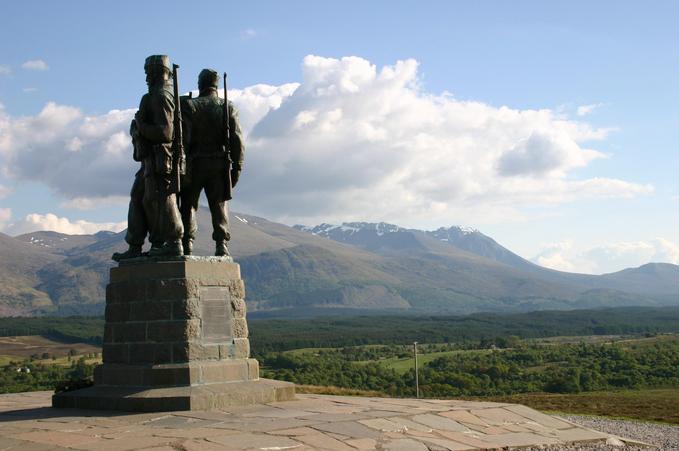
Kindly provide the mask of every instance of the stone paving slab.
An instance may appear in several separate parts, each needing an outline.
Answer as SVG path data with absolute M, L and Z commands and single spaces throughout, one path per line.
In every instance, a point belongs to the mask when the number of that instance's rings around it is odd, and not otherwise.
M 520 405 L 452 400 L 429 400 L 313 395 L 298 395 L 296 400 L 255 406 L 206 411 L 147 413 L 140 414 L 119 412 L 50 408 L 51 392 L 25 393 L 0 395 L 0 449 L 33 450 L 74 449 L 104 451 L 130 450 L 135 449 L 160 450 L 329 450 L 340 451 L 363 450 L 398 450 L 413 451 L 499 449 L 578 443 L 604 443 L 613 436 L 585 428 Z

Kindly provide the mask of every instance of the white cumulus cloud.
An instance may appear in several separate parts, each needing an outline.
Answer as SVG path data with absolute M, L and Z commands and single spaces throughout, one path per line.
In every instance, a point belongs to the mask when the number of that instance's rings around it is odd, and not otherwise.
M 26 70 L 35 71 L 45 71 L 49 70 L 48 64 L 44 61 L 40 59 L 36 59 L 34 60 L 28 60 L 22 63 L 21 67 Z
M 604 104 L 600 103 L 595 103 L 597 104 L 590 104 L 578 106 L 577 111 L 576 111 L 578 116 L 585 116 L 590 114 L 597 108 L 601 107 Z
M 532 259 L 533 262 L 541 266 L 561 271 L 587 273 L 591 271 L 589 267 L 579 267 L 572 259 L 572 253 L 573 243 L 569 241 L 565 241 L 563 242 L 551 243 L 543 246 L 541 252 Z
M 309 223 L 325 220 L 382 220 L 423 227 L 453 222 L 477 223 L 521 217 L 524 206 L 549 206 L 581 199 L 631 197 L 652 192 L 653 186 L 612 178 L 577 178 L 573 171 L 588 165 L 593 160 L 607 157 L 593 144 L 606 138 L 611 130 L 592 126 L 549 109 L 523 110 L 458 99 L 447 93 L 433 94 L 422 90 L 416 60 L 401 61 L 379 68 L 361 57 L 328 58 L 310 55 L 303 59 L 301 82 L 273 86 L 260 84 L 229 91 L 229 97 L 240 108 L 242 125 L 247 135 L 246 165 L 235 199 L 239 209 L 283 221 Z M 135 109 L 114 110 L 92 117 L 73 107 L 50 103 L 36 116 L 12 117 L 0 108 L 0 164 L 8 175 L 44 182 L 65 199 L 93 199 L 126 196 L 137 166 L 132 160 L 128 128 Z
M 126 221 L 117 223 L 98 223 L 81 220 L 72 221 L 68 218 L 62 217 L 49 213 L 44 215 L 34 213 L 26 216 L 21 220 L 11 224 L 6 228 L 5 233 L 15 236 L 18 235 L 38 231 L 53 231 L 68 234 L 92 234 L 104 230 L 116 232 L 123 230 L 127 227 Z
M 564 175 L 568 170 L 587 165 L 592 159 L 605 157 L 602 153 L 593 150 L 583 149 L 566 133 L 553 133 L 552 135 L 536 132 L 520 142 L 509 151 L 500 156 L 499 169 L 500 174 L 509 176 L 520 175 L 546 175 L 554 171 L 561 171 L 556 175 Z
M 303 78 L 298 88 L 278 108 L 273 109 L 254 126 L 249 138 L 249 160 L 238 196 L 239 208 L 280 218 L 289 222 L 308 222 L 353 218 L 365 220 L 389 220 L 408 225 L 434 225 L 452 221 L 477 223 L 502 210 L 504 220 L 519 214 L 518 209 L 528 205 L 551 205 L 587 198 L 629 197 L 653 191 L 651 186 L 610 178 L 576 179 L 571 173 L 605 154 L 590 148 L 591 143 L 606 138 L 610 131 L 566 118 L 550 110 L 521 110 L 456 99 L 448 94 L 434 95 L 423 91 L 419 83 L 417 62 L 411 59 L 380 68 L 361 58 L 349 57 L 339 59 L 306 56 L 302 68 Z
M 575 246 L 572 241 L 567 241 L 545 245 L 540 253 L 531 260 L 540 265 L 554 269 L 573 272 L 600 274 L 613 272 L 632 267 L 637 267 L 650 262 L 679 264 L 679 243 L 663 238 L 628 242 L 622 242 L 604 243 L 594 246 L 583 248 Z
M 0 103 L 0 167 L 4 173 L 15 178 L 38 181 L 46 184 L 66 200 L 69 207 L 87 208 L 97 202 L 111 200 L 115 202 L 128 195 L 134 174 L 139 165 L 132 160 L 132 148 L 128 130 L 136 109 L 113 110 L 101 115 L 89 116 L 74 107 L 49 103 L 35 116 L 11 117 Z M 246 132 L 273 109 L 280 107 L 282 101 L 296 89 L 297 84 L 286 84 L 276 87 L 261 84 L 239 90 L 229 91 L 229 98 L 245 106 L 241 111 L 241 123 Z
M 11 70 L 9 66 L 5 65 L 0 65 L 0 75 L 9 75 L 11 74 Z
M 99 116 L 85 116 L 78 108 L 48 103 L 38 115 L 12 118 L 0 107 L 0 156 L 5 173 L 16 178 L 38 181 L 46 184 L 62 197 L 69 199 L 81 197 L 100 198 L 125 194 L 131 184 L 136 165 L 132 159 L 131 143 L 127 131 L 135 110 L 114 110 Z

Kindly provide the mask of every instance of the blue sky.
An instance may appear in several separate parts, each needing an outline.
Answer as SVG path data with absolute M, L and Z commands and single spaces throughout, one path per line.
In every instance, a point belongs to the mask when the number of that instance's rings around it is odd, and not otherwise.
M 521 174 L 521 196 L 471 189 L 474 195 L 398 198 L 375 213 L 337 200 L 351 197 L 348 190 L 371 188 L 356 180 L 328 195 L 326 205 L 314 207 L 326 188 L 313 190 L 297 202 L 293 196 L 278 200 L 279 209 L 268 204 L 244 172 L 243 201 L 235 200 L 234 208 L 290 223 L 301 221 L 381 220 L 425 229 L 456 224 L 475 226 L 523 256 L 554 267 L 585 272 L 604 272 L 653 260 L 679 263 L 677 148 L 679 140 L 677 29 L 679 6 L 674 2 L 488 2 L 222 2 L 201 2 L 200 8 L 183 2 L 26 2 L 5 4 L 0 25 L 0 99 L 8 127 L 19 128 L 22 117 L 37 117 L 48 103 L 77 108 L 84 117 L 104 117 L 112 109 L 134 109 L 144 91 L 143 59 L 151 53 L 168 53 L 182 68 L 182 90 L 192 89 L 199 69 L 210 66 L 230 73 L 230 89 L 244 90 L 260 83 L 277 88 L 287 83 L 312 84 L 303 75 L 331 69 L 304 59 L 308 54 L 335 60 L 355 55 L 381 70 L 408 59 L 416 60 L 417 103 L 447 91 L 456 102 L 477 102 L 497 110 L 505 105 L 514 111 L 551 110 L 554 128 L 559 120 L 585 124 L 593 130 L 606 130 L 604 138 L 570 137 L 579 147 L 563 144 L 574 152 L 549 174 Z M 97 208 L 73 207 L 74 190 L 62 190 L 58 182 L 5 170 L 0 175 L 5 233 L 18 233 L 40 225 L 67 230 L 79 220 L 102 225 L 123 222 L 127 205 L 120 199 L 129 188 L 133 166 L 129 178 Z M 597 195 L 601 188 L 584 191 L 571 187 L 546 201 L 539 196 L 539 183 L 570 182 L 596 179 L 618 180 L 629 184 L 612 194 Z M 277 143 L 294 138 L 285 134 L 258 147 L 258 136 L 268 137 L 276 114 L 251 113 L 260 123 L 253 131 L 253 178 L 267 174 L 257 166 Z M 377 172 L 386 180 L 403 170 L 396 167 L 388 174 L 392 161 L 378 151 L 368 161 L 385 170 Z M 530 123 L 524 138 L 504 129 L 503 143 L 516 139 L 516 151 L 531 134 Z M 43 61 L 48 70 L 41 70 L 22 67 L 28 61 Z M 31 146 L 30 138 L 16 139 L 13 152 Z M 296 93 L 307 106 L 296 115 L 319 103 L 303 95 Z M 436 146 L 446 146 L 447 135 L 434 132 Z M 480 139 L 476 145 L 481 153 L 496 142 Z M 19 161 L 7 153 L 0 156 L 0 166 Z M 344 64 L 333 70 L 348 72 L 366 70 Z M 584 157 L 581 149 L 593 149 L 605 157 Z M 417 150 L 421 161 L 431 157 L 426 146 Z M 416 202 L 405 211 L 399 213 L 399 202 Z M 455 153 L 457 135 L 451 137 L 449 152 Z M 550 124 L 540 124 L 540 134 L 549 133 Z M 59 140 L 44 145 L 46 149 L 65 144 Z M 44 221 L 46 214 L 54 214 L 60 221 Z M 365 96 L 378 92 L 361 85 Z M 245 95 L 239 108 L 249 111 Z M 304 186 L 305 173 L 294 173 Z M 32 213 L 41 216 L 31 222 L 25 218 Z M 431 212 L 421 205 L 431 201 Z M 437 191 L 429 186 L 420 193 Z M 455 121 L 442 127 L 455 128 Z

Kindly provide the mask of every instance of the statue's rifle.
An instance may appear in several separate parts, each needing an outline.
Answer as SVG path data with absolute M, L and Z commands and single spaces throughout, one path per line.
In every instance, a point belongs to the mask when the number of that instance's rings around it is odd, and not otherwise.
M 224 129 L 224 145 L 226 156 L 226 172 L 227 182 L 225 188 L 225 197 L 229 200 L 232 186 L 231 175 L 230 143 L 230 120 L 228 103 L 227 82 L 227 73 L 224 71 L 223 76 L 224 102 L 223 107 Z
M 228 105 L 227 82 L 227 74 L 225 71 L 223 74 L 224 102 L 223 109 L 225 128 L 225 147 L 228 155 L 230 140 L 230 125 Z
M 173 158 L 170 188 L 170 193 L 179 193 L 181 188 L 181 175 L 185 161 L 182 124 L 181 101 L 179 94 L 178 77 L 178 72 L 179 66 L 173 63 L 173 91 L 175 102 L 174 120 L 173 124 L 174 133 L 172 147 Z

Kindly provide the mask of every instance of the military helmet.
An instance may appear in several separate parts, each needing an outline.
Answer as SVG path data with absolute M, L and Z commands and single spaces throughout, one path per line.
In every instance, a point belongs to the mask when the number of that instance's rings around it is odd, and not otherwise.
M 209 87 L 213 87 L 218 88 L 219 77 L 218 73 L 212 69 L 203 69 L 200 73 L 198 77 L 198 86 L 206 88 Z
M 146 58 L 144 67 L 145 69 L 151 66 L 160 66 L 165 68 L 169 71 L 173 71 L 170 65 L 169 57 L 166 55 L 152 55 Z

